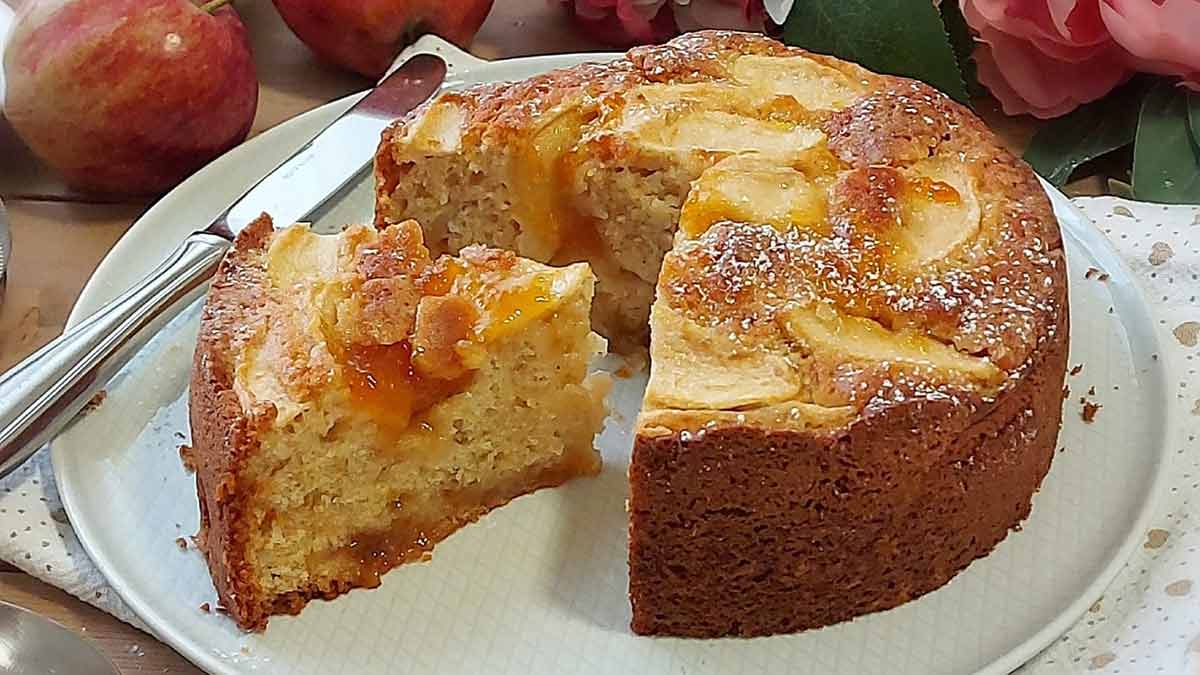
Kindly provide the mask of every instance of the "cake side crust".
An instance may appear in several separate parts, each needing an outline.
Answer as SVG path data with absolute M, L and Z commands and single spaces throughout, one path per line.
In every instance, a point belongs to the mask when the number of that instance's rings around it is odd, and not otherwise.
M 657 430 L 636 436 L 630 472 L 630 596 L 633 609 L 632 629 L 639 634 L 695 637 L 760 636 L 816 628 L 896 606 L 939 588 L 976 559 L 986 555 L 1029 515 L 1032 497 L 1050 467 L 1060 426 L 1067 345 L 1067 322 L 1064 314 L 1058 335 L 1016 386 L 994 405 L 958 406 L 936 401 L 909 401 L 839 430 L 791 431 L 730 423 L 698 429 Z
M 246 566 L 244 549 L 246 536 L 241 519 L 246 498 L 237 477 L 248 456 L 257 450 L 259 433 L 269 425 L 270 410 L 262 410 L 257 418 L 246 414 L 234 389 L 234 354 L 251 335 L 249 327 L 262 317 L 267 305 L 266 282 L 262 260 L 274 229 L 271 220 L 264 215 L 243 230 L 221 263 L 206 301 L 195 353 L 189 395 L 189 413 L 192 454 L 195 465 L 201 525 L 195 541 L 205 556 L 221 606 L 245 629 L 262 629 L 271 611 L 270 600 L 261 596 Z

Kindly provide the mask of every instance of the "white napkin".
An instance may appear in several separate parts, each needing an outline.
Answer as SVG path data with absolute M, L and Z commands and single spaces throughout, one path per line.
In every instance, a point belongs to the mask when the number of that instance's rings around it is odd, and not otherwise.
M 1019 671 L 1022 675 L 1090 672 L 1109 673 L 1200 673 L 1200 548 L 1200 447 L 1200 291 L 1200 208 L 1148 204 L 1107 197 L 1073 200 L 1108 236 L 1141 283 L 1154 318 L 1164 330 L 1164 352 L 1175 370 L 1171 403 L 1178 424 L 1177 437 L 1168 439 L 1171 453 L 1167 486 L 1141 545 L 1103 595 L 1068 632 Z
M 1200 601 L 1200 530 L 1200 453 L 1195 453 L 1200 432 L 1200 315 L 1200 207 L 1158 206 L 1105 197 L 1075 199 L 1075 203 L 1105 231 L 1142 283 L 1156 320 L 1171 331 L 1164 347 L 1178 366 L 1177 411 L 1184 430 L 1176 442 L 1168 487 L 1143 544 L 1100 600 L 1068 633 L 1020 670 L 1038 675 L 1086 671 L 1120 672 L 1200 672 Z M 43 451 L 0 485 L 0 557 L 34 576 L 71 593 L 129 623 L 145 628 L 106 583 L 83 551 L 63 511 L 54 485 L 47 451 Z
M 0 482 L 0 559 L 10 563 L 31 575 L 60 588 L 121 619 L 144 630 L 148 630 L 112 589 L 84 551 L 68 520 L 55 487 L 48 448 L 42 449 L 18 470 Z

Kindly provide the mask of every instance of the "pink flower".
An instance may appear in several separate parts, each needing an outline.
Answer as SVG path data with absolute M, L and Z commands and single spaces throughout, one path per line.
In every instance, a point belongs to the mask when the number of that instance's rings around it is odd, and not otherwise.
M 1152 72 L 1180 77 L 1189 86 L 1200 84 L 1200 0 L 959 0 L 967 22 L 976 32 L 980 44 L 975 53 L 979 80 L 994 94 L 1007 114 L 1027 113 L 1044 118 L 1059 116 L 1084 103 L 1099 99 L 1137 72 Z
M 1100 13 L 1114 41 L 1130 54 L 1139 70 L 1182 77 L 1186 85 L 1194 89 L 1200 88 L 1200 0 L 1106 0 L 1100 4 Z
M 606 44 L 619 47 L 663 42 L 685 30 L 705 28 L 726 28 L 744 30 L 763 30 L 763 0 L 556 0 L 566 6 L 578 25 L 592 37 Z
M 632 45 L 662 42 L 677 34 L 678 30 L 669 6 L 669 0 L 562 0 L 579 26 L 592 37 L 606 44 L 618 47 L 627 47 Z
M 675 1 L 675 12 L 677 23 L 683 32 L 708 28 L 750 31 L 761 31 L 764 27 L 764 14 L 762 0 L 692 0 L 685 2 Z

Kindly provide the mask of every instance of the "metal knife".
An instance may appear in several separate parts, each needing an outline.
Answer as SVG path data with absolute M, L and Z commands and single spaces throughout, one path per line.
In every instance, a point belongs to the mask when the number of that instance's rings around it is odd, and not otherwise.
M 3 298 L 6 285 L 8 267 L 12 249 L 12 243 L 6 211 L 3 201 L 0 201 L 0 305 L 3 305 Z
M 383 78 L 373 90 L 249 190 L 203 230 L 191 234 L 172 255 L 137 284 L 0 377 L 0 478 L 11 472 L 59 432 L 156 331 L 204 292 L 220 261 L 239 231 L 265 211 L 281 226 L 304 220 L 340 199 L 370 167 L 376 146 L 375 140 L 390 123 L 418 106 L 439 90 L 448 72 L 445 60 L 426 52 L 410 58 Z

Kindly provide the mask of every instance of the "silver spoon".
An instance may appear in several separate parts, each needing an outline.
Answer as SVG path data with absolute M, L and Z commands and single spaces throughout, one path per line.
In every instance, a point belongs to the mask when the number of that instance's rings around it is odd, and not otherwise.
M 61 625 L 23 608 L 0 601 L 0 675 L 114 675 L 118 672 L 112 662 L 87 641 Z

